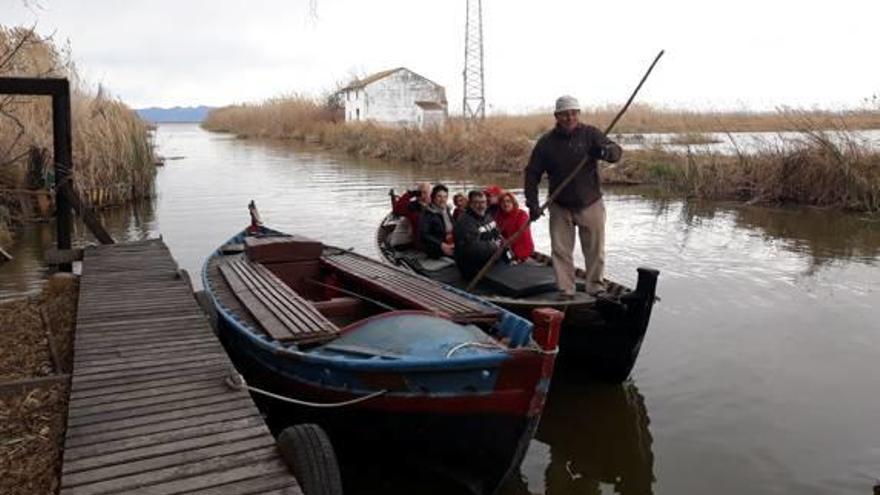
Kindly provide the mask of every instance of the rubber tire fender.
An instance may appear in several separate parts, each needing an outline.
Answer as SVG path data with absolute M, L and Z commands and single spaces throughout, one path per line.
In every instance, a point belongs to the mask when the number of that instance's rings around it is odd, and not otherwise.
M 283 458 L 298 481 L 305 495 L 342 495 L 343 491 L 340 470 L 335 453 L 329 438 L 322 428 L 318 424 L 307 423 L 287 427 L 281 432 L 276 441 L 279 450 Z

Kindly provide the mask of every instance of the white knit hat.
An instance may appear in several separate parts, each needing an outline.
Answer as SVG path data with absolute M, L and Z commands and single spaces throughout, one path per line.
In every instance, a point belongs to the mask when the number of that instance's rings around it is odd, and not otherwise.
M 580 110 L 580 105 L 577 99 L 569 95 L 565 95 L 560 97 L 556 100 L 555 111 L 554 113 L 564 112 L 570 110 Z

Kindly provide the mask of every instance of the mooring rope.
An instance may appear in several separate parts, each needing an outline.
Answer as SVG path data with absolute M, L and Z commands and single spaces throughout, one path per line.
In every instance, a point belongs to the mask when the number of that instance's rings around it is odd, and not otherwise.
M 449 350 L 446 355 L 446 358 L 449 358 L 455 353 L 461 349 L 468 347 L 477 347 L 489 349 L 504 352 L 510 350 L 497 344 L 492 344 L 481 342 L 464 342 L 456 345 Z
M 387 393 L 388 389 L 383 389 L 364 396 L 349 400 L 335 403 L 318 403 L 300 400 L 280 395 L 249 385 L 241 374 L 234 370 L 225 379 L 226 386 L 234 390 L 241 390 L 246 389 L 252 392 L 256 393 L 282 401 L 307 407 L 320 408 L 332 408 L 349 406 L 369 400 L 378 397 Z

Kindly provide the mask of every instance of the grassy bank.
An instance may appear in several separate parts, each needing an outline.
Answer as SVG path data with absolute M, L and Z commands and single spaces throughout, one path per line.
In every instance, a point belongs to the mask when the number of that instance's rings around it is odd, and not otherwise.
M 674 153 L 660 149 L 628 152 L 620 164 L 606 169 L 603 174 L 605 181 L 634 184 L 657 184 L 672 192 L 688 197 L 718 200 L 734 200 L 753 203 L 796 204 L 842 208 L 857 211 L 880 212 L 880 153 L 869 151 L 858 141 L 845 141 L 841 144 L 827 132 L 805 133 L 782 148 L 767 146 L 753 153 L 733 156 L 715 153 Z
M 880 110 L 866 109 L 837 112 L 817 110 L 810 111 L 782 108 L 772 111 L 695 111 L 657 108 L 647 105 L 633 104 L 626 114 L 615 127 L 614 133 L 655 133 L 702 134 L 716 132 L 797 132 L 802 129 L 804 117 L 808 118 L 817 128 L 875 129 L 880 129 Z M 493 119 L 508 129 L 535 135 L 546 129 L 551 119 L 549 107 L 545 114 L 500 116 Z M 611 122 L 618 111 L 618 107 L 584 109 L 581 119 L 603 128 Z
M 273 99 L 259 104 L 224 107 L 211 112 L 202 127 L 219 132 L 230 132 L 246 138 L 253 137 L 300 140 L 317 143 L 358 156 L 426 164 L 443 164 L 468 167 L 481 170 L 508 170 L 521 166 L 522 160 L 527 159 L 532 145 L 528 136 L 490 125 L 479 125 L 469 129 L 463 122 L 452 120 L 443 128 L 424 131 L 406 128 L 390 128 L 368 123 L 341 123 L 336 113 L 316 101 L 300 97 Z
M 43 38 L 26 28 L 0 27 L 0 76 L 65 77 L 71 80 L 73 160 L 73 178 L 75 187 L 85 196 L 106 204 L 116 204 L 152 195 L 155 170 L 154 159 L 145 124 L 123 103 L 106 95 L 102 88 L 92 89 L 79 78 L 68 51 L 59 47 L 50 39 Z M 28 203 L 32 195 L 22 192 L 51 186 L 52 140 L 51 101 L 48 97 L 6 96 L 0 98 L 0 243 L 4 237 L 4 226 L 25 220 L 33 214 Z M 42 155 L 42 163 L 33 159 L 35 150 Z
M 848 130 L 858 128 L 880 128 L 880 112 L 868 111 L 841 113 L 780 111 L 772 114 L 752 113 L 697 114 L 692 112 L 662 111 L 643 106 L 634 108 L 622 119 L 615 132 L 679 132 L 678 144 L 700 144 L 714 141 L 709 132 L 775 130 L 795 131 L 796 136 L 749 153 L 732 156 L 715 153 L 671 152 L 661 147 L 627 152 L 621 164 L 604 169 L 603 179 L 609 182 L 628 184 L 658 184 L 679 194 L 710 199 L 734 199 L 757 202 L 780 202 L 848 208 L 861 211 L 880 211 L 880 154 L 854 137 Z M 272 99 L 258 104 L 224 107 L 211 113 L 202 126 L 209 130 L 234 133 L 242 137 L 258 137 L 309 141 L 360 156 L 398 161 L 468 167 L 473 170 L 519 172 L 527 161 L 535 138 L 552 126 L 552 118 L 545 115 L 488 117 L 483 123 L 469 127 L 454 118 L 443 128 L 421 131 L 404 128 L 389 128 L 368 123 L 342 124 L 337 114 L 317 101 L 301 97 Z M 601 126 L 614 117 L 611 108 L 586 111 L 583 120 Z
M 39 296 L 0 304 L 0 382 L 0 472 L 4 473 L 0 480 L 0 494 L 21 495 L 56 493 L 58 488 L 69 391 L 66 382 L 21 389 L 9 389 L 2 387 L 16 381 L 70 372 L 72 368 L 73 334 L 77 296 L 76 279 L 60 276 L 50 280 Z M 51 348 L 59 360 L 56 366 Z

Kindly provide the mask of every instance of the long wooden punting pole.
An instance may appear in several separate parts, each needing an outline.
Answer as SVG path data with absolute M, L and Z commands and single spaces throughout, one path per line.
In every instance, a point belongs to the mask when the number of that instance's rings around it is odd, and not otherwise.
M 501 244 L 492 256 L 471 281 L 465 290 L 472 291 L 478 283 L 498 260 L 504 252 L 504 250 L 518 238 L 533 222 L 531 218 L 508 239 L 503 240 Z M 661 50 L 655 58 L 625 104 L 612 121 L 606 128 L 604 132 L 605 135 L 609 134 L 619 120 L 628 109 L 637 94 L 665 51 Z M 560 184 L 549 196 L 539 209 L 542 214 L 556 198 L 567 185 L 576 177 L 585 166 L 589 160 L 589 154 L 580 161 L 572 172 Z

